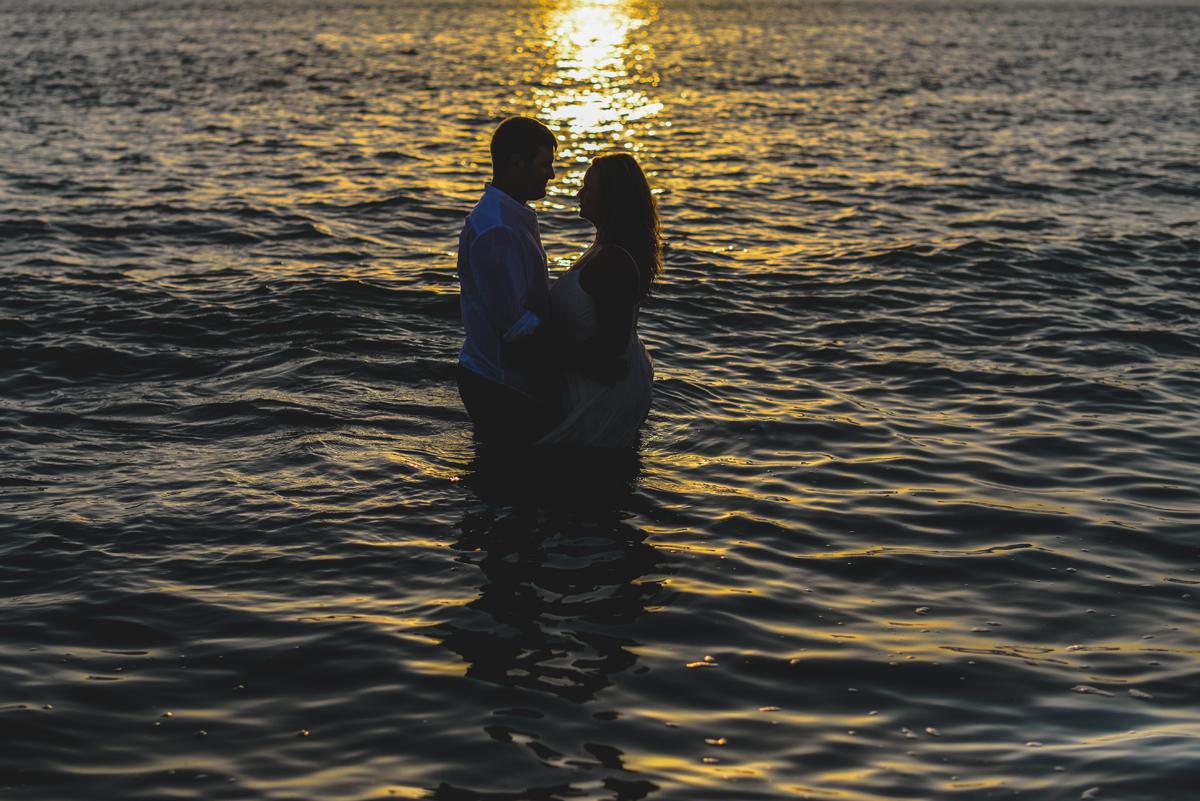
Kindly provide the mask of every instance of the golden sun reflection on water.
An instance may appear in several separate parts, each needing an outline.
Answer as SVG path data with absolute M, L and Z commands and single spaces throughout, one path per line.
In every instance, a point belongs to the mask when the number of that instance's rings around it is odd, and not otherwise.
M 630 124 L 636 123 L 647 136 L 653 134 L 652 121 L 664 106 L 643 89 L 657 87 L 660 76 L 650 67 L 654 53 L 651 43 L 634 39 L 632 35 L 655 19 L 658 9 L 655 3 L 636 0 L 559 0 L 545 3 L 542 26 L 548 46 L 542 79 L 532 90 L 538 116 L 555 130 L 563 144 L 559 154 L 564 161 L 587 162 L 594 153 L 618 147 L 635 151 L 642 147 Z

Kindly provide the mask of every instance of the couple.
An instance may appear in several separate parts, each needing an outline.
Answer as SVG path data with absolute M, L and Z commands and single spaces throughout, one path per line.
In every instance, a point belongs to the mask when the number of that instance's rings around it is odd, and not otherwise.
M 536 214 L 526 203 L 546 196 L 546 183 L 554 177 L 555 136 L 544 124 L 530 118 L 510 117 L 497 126 L 490 143 L 493 177 L 467 221 L 460 237 L 457 267 L 466 340 L 459 355 L 458 388 L 478 438 L 514 444 L 576 444 L 609 449 L 628 448 L 636 444 L 638 430 L 650 407 L 654 365 L 636 333 L 639 305 L 645 300 L 662 269 L 659 216 L 647 179 L 634 158 L 625 152 L 598 156 L 588 169 L 578 195 L 580 215 L 596 226 L 595 240 L 568 272 L 551 285 Z

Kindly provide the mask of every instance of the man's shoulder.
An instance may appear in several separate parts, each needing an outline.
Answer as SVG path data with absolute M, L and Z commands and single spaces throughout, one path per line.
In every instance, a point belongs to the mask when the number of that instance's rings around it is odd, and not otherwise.
M 520 235 L 513 227 L 494 219 L 476 219 L 470 220 L 464 229 L 463 236 L 473 242 L 481 240 L 488 241 L 497 241 L 514 240 Z
M 466 219 L 466 229 L 471 230 L 474 236 L 478 236 L 490 230 L 497 228 L 512 228 L 511 223 L 506 219 L 501 206 L 488 194 L 484 194 L 473 209 Z
M 463 237 L 473 241 L 482 238 L 487 238 L 528 242 L 531 237 L 528 227 L 501 205 L 485 195 L 468 216 L 463 231 Z

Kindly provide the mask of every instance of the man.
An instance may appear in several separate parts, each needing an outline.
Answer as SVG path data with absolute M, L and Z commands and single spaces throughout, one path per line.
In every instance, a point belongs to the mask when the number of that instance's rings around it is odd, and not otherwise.
M 545 197 L 547 182 L 554 178 L 555 136 L 544 124 L 526 117 L 509 117 L 495 129 L 490 143 L 493 177 L 469 217 L 460 236 L 457 267 L 466 340 L 460 352 L 457 376 L 460 395 L 480 437 L 515 442 L 532 442 L 556 425 L 557 406 L 550 398 L 553 376 L 541 352 L 549 317 L 549 279 L 546 254 L 542 246 L 536 213 L 526 204 Z

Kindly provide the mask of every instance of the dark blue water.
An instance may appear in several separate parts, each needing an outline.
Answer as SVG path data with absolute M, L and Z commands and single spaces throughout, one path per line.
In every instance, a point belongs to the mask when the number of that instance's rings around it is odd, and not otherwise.
M 402 797 L 466 801 L 777 799 L 1193 799 L 1200 784 L 1200 491 L 1200 160 L 1200 7 L 1186 3 L 632 1 L 0 2 L 0 795 L 17 799 L 354 799 Z M 665 282 L 640 319 L 657 371 L 654 406 L 635 455 L 479 451 L 452 379 L 461 333 L 454 266 L 458 230 L 488 174 L 487 136 L 512 112 L 539 115 L 560 134 L 559 181 L 538 208 L 555 272 L 591 241 L 572 200 L 590 155 L 618 147 L 638 154 L 659 193 L 668 246 Z

